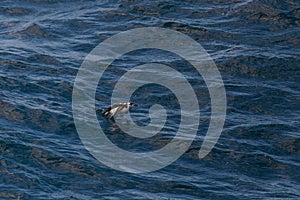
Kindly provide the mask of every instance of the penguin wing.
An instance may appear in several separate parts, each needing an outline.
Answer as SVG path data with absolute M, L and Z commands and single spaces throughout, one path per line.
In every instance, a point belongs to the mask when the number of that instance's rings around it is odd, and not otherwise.
M 109 107 L 103 111 L 102 112 L 103 115 L 105 116 L 109 116 L 110 114 L 110 112 L 112 108 L 111 106 Z

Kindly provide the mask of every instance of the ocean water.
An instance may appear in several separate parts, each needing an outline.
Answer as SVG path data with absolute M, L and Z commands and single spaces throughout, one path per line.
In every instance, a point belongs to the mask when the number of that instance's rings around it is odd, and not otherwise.
M 238 0 L 158 1 L 122 0 L 117 1 L 47 0 L 29 0 L 19 1 L 5 0 L 0 2 L 0 184 L 0 199 L 300 199 L 300 14 L 300 2 L 296 0 Z M 183 59 L 169 52 L 147 49 L 137 51 L 126 54 L 114 61 L 98 84 L 95 100 L 97 108 L 103 108 L 110 105 L 111 92 L 121 76 L 136 65 L 157 62 L 172 66 L 187 76 L 197 95 L 201 112 L 199 129 L 191 146 L 179 159 L 162 169 L 147 173 L 137 174 L 118 171 L 107 166 L 97 160 L 84 146 L 75 127 L 72 110 L 72 91 L 77 73 L 86 56 L 100 43 L 114 35 L 134 28 L 159 27 L 181 32 L 201 44 L 213 59 L 221 74 L 226 92 L 227 102 L 227 114 L 222 134 L 212 151 L 204 159 L 199 159 L 198 152 L 208 128 L 211 111 L 210 97 L 203 78 Z M 156 103 L 163 105 L 167 111 L 167 121 L 161 134 L 145 139 L 134 138 L 125 134 L 99 114 L 97 119 L 108 137 L 115 145 L 132 152 L 146 152 L 158 149 L 170 142 L 180 123 L 180 105 L 172 91 L 165 87 L 155 84 L 149 84 L 136 90 L 131 99 L 140 105 L 132 111 L 136 123 L 143 126 L 150 123 L 149 108 Z

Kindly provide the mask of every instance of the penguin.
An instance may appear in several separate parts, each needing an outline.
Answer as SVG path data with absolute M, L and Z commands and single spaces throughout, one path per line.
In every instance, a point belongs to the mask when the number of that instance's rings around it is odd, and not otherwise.
M 122 102 L 114 104 L 113 105 L 102 111 L 102 114 L 109 119 L 111 119 L 120 114 L 124 114 L 128 113 L 131 108 L 138 106 L 137 104 L 129 102 Z

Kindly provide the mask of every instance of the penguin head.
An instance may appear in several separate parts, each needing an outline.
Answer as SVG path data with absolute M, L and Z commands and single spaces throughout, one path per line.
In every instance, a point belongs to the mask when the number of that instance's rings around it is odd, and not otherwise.
M 130 101 L 129 106 L 130 107 L 137 107 L 138 105 L 134 103 L 131 103 Z

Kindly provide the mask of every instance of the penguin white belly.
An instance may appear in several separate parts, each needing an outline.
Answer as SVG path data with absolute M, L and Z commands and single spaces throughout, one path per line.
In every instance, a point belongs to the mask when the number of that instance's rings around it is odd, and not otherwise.
M 124 114 L 128 113 L 129 109 L 130 108 L 125 107 L 121 108 L 118 107 L 114 108 L 110 111 L 110 112 L 112 116 L 115 116 L 119 114 Z

